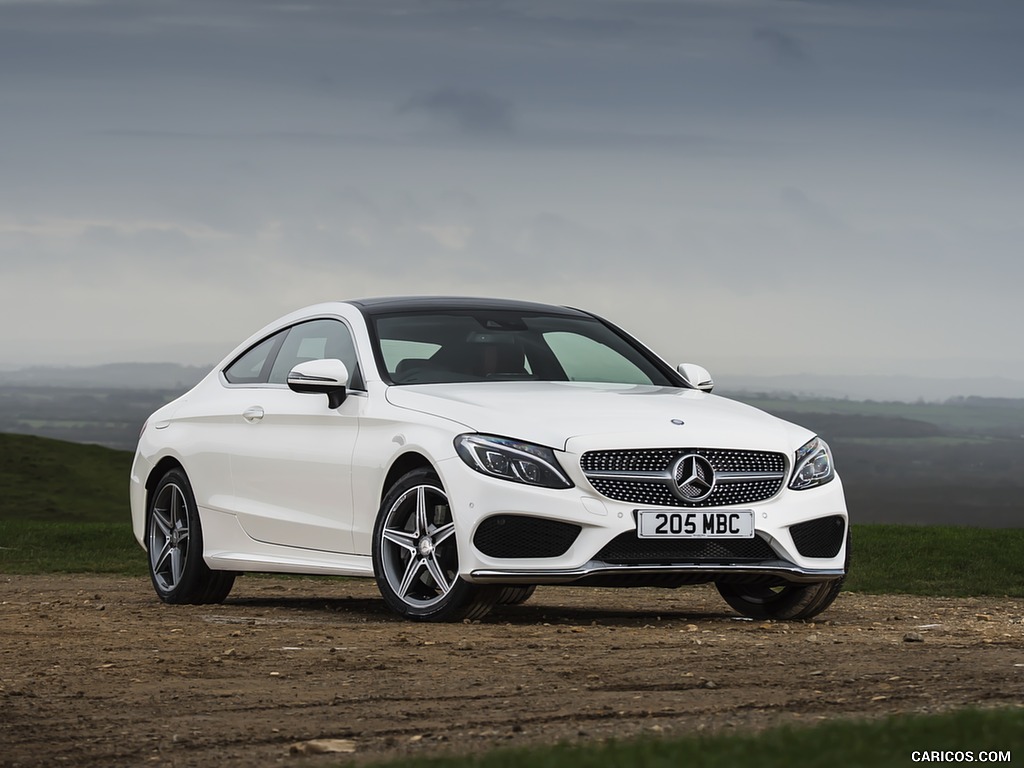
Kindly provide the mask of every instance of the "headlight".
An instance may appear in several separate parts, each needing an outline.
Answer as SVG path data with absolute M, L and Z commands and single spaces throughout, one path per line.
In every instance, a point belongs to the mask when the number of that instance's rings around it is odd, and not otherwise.
M 552 450 L 548 448 L 505 438 L 472 434 L 457 436 L 454 442 L 457 453 L 468 466 L 486 475 L 528 485 L 552 488 L 571 488 L 573 484 L 560 468 Z
M 815 437 L 796 451 L 793 475 L 788 487 L 795 490 L 806 489 L 824 484 L 832 480 L 836 476 L 829 446 L 822 439 Z

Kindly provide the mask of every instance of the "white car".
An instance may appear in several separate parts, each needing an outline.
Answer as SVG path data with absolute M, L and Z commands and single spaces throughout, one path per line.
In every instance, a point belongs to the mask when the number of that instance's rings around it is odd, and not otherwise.
M 130 491 L 134 536 L 146 550 L 157 595 L 167 603 L 216 603 L 226 598 L 239 571 L 374 576 L 387 606 L 408 619 L 444 621 L 481 617 L 496 603 L 522 603 L 538 585 L 677 586 L 713 582 L 729 605 L 748 617 L 798 619 L 814 616 L 830 605 L 838 593 L 848 564 L 848 518 L 844 495 L 828 446 L 813 433 L 748 406 L 710 394 L 712 379 L 700 365 L 670 366 L 623 330 L 592 314 L 569 308 L 493 299 L 424 297 L 372 299 L 319 304 L 287 315 L 251 336 L 188 393 L 153 413 L 143 429 L 131 473 Z

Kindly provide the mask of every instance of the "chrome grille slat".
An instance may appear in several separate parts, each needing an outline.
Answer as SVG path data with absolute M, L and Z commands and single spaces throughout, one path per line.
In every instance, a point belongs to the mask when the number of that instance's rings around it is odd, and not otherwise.
M 785 480 L 786 458 L 784 453 L 731 449 L 686 448 L 664 449 L 624 449 L 586 452 L 581 458 L 581 468 L 598 493 L 615 500 L 655 506 L 713 507 L 755 503 L 772 497 L 780 491 Z M 715 470 L 716 484 L 710 496 L 697 502 L 684 500 L 674 491 L 671 467 L 676 460 L 689 453 L 705 457 Z

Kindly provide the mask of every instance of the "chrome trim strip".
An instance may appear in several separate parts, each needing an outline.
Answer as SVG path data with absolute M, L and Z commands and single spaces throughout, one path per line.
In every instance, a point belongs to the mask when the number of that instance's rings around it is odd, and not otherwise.
M 234 384 L 227 382 L 223 375 L 220 371 L 220 383 L 223 388 L 231 390 L 247 389 L 256 390 L 289 390 L 287 384 L 270 383 L 248 384 Z M 357 390 L 345 388 L 347 396 L 368 396 L 368 390 Z
M 304 382 L 322 382 L 329 383 L 333 382 L 337 383 L 336 379 L 329 377 L 319 376 L 302 373 L 289 373 L 287 380 L 289 381 Z
M 653 471 L 621 472 L 605 470 L 592 470 L 583 474 L 589 479 L 598 479 L 671 482 L 675 479 L 670 471 Z M 783 479 L 787 476 L 785 472 L 730 472 L 722 471 L 715 474 L 716 482 L 738 482 L 758 480 L 768 480 Z
M 781 560 L 754 564 L 738 564 L 734 565 L 712 564 L 646 565 L 615 565 L 593 560 L 578 568 L 554 570 L 502 569 L 478 569 L 471 572 L 470 576 L 473 582 L 488 582 L 538 584 L 567 584 L 594 575 L 670 574 L 735 575 L 763 575 L 778 576 L 795 583 L 810 583 L 837 580 L 845 575 L 845 569 L 806 569 Z
M 785 479 L 786 472 L 724 472 L 716 472 L 716 480 L 722 482 L 728 482 L 760 480 Z
M 621 472 L 602 470 L 595 470 L 583 473 L 589 479 L 608 479 L 629 480 L 648 481 L 653 480 L 667 482 L 671 481 L 673 477 L 671 473 L 667 471 L 651 471 Z

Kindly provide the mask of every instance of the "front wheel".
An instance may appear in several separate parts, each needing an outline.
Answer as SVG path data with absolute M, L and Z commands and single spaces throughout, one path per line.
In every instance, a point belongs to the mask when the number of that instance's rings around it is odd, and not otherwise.
M 158 483 L 151 497 L 148 510 L 146 539 L 151 579 L 156 593 L 163 602 L 175 604 L 201 604 L 222 602 L 229 594 L 234 583 L 235 573 L 226 571 L 212 571 L 203 560 L 203 541 L 197 506 L 189 480 L 183 470 L 175 469 L 167 472 Z
M 374 573 L 378 587 L 387 606 L 403 617 L 412 620 L 444 622 L 480 618 L 490 610 L 498 596 L 499 588 L 468 583 L 459 577 L 459 556 L 451 507 L 441 482 L 430 469 L 418 469 L 405 474 L 386 494 L 375 524 L 372 549 Z

